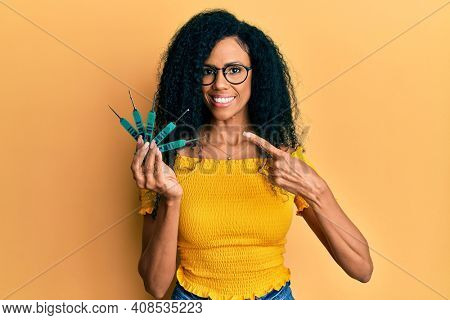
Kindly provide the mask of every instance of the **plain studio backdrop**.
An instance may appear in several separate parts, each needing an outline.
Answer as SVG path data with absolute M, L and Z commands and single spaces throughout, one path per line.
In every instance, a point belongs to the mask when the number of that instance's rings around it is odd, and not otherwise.
M 208 8 L 223 8 L 266 32 L 277 44 L 289 64 L 304 121 L 311 126 L 306 144 L 307 155 L 331 188 L 340 205 L 368 240 L 374 264 L 372 279 L 366 285 L 349 277 L 334 261 L 301 217 L 294 217 L 286 245 L 285 264 L 292 272 L 292 290 L 296 299 L 441 299 L 450 296 L 449 167 L 450 109 L 449 77 L 450 63 L 450 6 L 444 0 L 412 1 L 161 1 L 53 1 L 1 0 L 0 5 L 0 66 L 1 146 L 0 295 L 8 299 L 149 299 L 136 269 L 141 249 L 142 216 L 137 214 L 138 195 L 130 168 L 135 145 L 106 104 L 111 104 L 123 116 L 132 121 L 128 87 L 134 89 L 134 100 L 146 117 L 156 85 L 159 59 L 177 29 L 196 13 Z

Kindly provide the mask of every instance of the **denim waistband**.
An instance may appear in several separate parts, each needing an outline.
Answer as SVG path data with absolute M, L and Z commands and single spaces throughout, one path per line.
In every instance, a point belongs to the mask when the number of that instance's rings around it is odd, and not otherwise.
M 283 286 L 283 287 L 278 290 L 274 289 L 268 293 L 260 297 L 255 297 L 255 300 L 295 300 L 292 294 L 292 291 L 290 287 L 290 279 Z M 207 298 L 198 296 L 188 291 L 180 285 L 180 284 L 177 280 L 174 290 L 172 294 L 171 300 L 211 300 L 211 298 Z

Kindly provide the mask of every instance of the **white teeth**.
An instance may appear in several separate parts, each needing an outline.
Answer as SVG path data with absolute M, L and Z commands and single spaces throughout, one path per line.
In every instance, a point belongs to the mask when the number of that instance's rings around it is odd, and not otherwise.
M 215 102 L 222 103 L 228 103 L 234 99 L 234 97 L 230 97 L 224 98 L 213 97 L 213 99 Z

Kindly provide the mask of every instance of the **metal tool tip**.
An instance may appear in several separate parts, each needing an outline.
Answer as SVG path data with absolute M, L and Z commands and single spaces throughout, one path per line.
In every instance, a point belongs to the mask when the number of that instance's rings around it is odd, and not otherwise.
M 129 96 L 132 103 L 133 108 L 136 109 L 133 98 L 132 99 L 131 91 L 132 90 L 128 89 Z
M 113 114 L 117 114 L 116 115 L 120 120 L 121 118 L 113 108 L 108 104 L 108 107 L 115 113 Z

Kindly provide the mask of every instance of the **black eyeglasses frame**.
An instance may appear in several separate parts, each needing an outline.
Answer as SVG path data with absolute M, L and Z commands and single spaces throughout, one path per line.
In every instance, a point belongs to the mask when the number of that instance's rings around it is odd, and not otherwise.
M 206 67 L 211 69 L 214 70 L 214 77 L 213 81 L 207 84 L 203 84 L 202 82 L 202 86 L 207 86 L 212 84 L 216 81 L 217 77 L 218 71 L 221 70 L 224 77 L 229 83 L 235 85 L 243 83 L 248 77 L 249 71 L 253 69 L 252 67 L 249 67 L 242 64 L 236 63 L 232 63 L 234 64 L 227 65 L 222 68 L 218 68 L 214 66 L 206 66 L 202 67 L 205 68 Z M 240 66 L 247 70 L 246 71 L 247 73 L 245 78 L 240 82 L 236 83 L 230 82 L 226 76 L 225 69 L 226 69 L 234 66 Z

